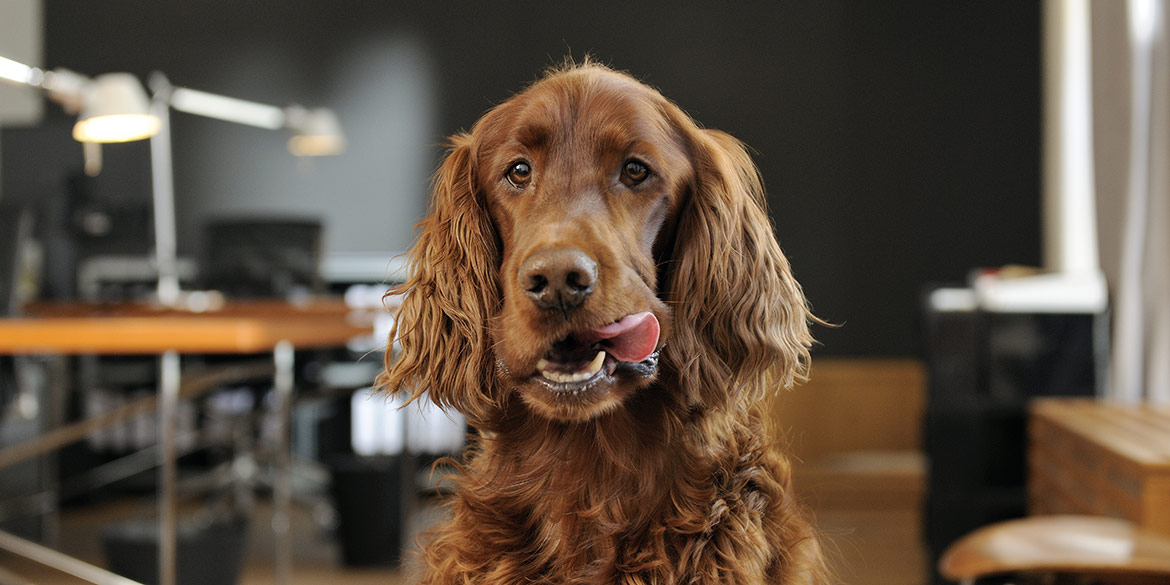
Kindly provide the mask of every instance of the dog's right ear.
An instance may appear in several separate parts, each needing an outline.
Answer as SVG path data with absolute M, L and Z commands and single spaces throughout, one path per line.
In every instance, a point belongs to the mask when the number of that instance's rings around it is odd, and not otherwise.
M 812 342 L 809 322 L 819 322 L 811 313 L 804 294 L 776 240 L 766 208 L 763 182 L 745 146 L 729 134 L 713 130 L 700 130 L 687 120 L 681 124 L 690 140 L 696 173 L 691 192 L 680 213 L 664 296 L 673 307 L 674 336 L 668 343 L 665 358 L 679 374 L 679 383 L 690 401 L 714 406 L 728 399 L 722 393 L 724 388 L 735 388 L 734 398 L 744 404 L 752 404 L 777 388 L 789 386 L 806 375 Z
M 408 280 L 387 294 L 403 294 L 385 354 L 385 371 L 379 376 L 378 385 L 385 392 L 409 392 L 413 401 L 425 393 L 440 406 L 452 407 L 466 415 L 471 423 L 488 418 L 496 405 L 497 379 L 488 325 L 490 316 L 498 310 L 501 294 L 497 276 L 500 262 L 499 241 L 476 183 L 470 135 L 453 136 L 449 153 L 433 179 L 431 213 L 417 226 L 418 238 L 410 254 Z M 393 349 L 396 340 L 400 348 L 396 355 Z

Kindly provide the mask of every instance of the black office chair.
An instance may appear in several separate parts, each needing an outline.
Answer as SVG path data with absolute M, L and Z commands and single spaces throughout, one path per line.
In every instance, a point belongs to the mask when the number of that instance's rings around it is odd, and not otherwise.
M 205 226 L 204 252 L 201 265 L 204 287 L 222 292 L 225 296 L 241 298 L 270 297 L 288 297 L 300 293 L 316 294 L 323 291 L 323 281 L 319 272 L 322 226 L 320 221 L 313 219 L 233 219 L 215 219 Z
M 201 283 L 205 288 L 218 291 L 228 298 L 296 297 L 305 294 L 314 295 L 326 292 L 320 269 L 323 225 L 319 220 L 310 218 L 217 218 L 206 223 L 200 263 Z M 259 418 L 273 415 L 260 408 L 269 389 L 264 383 L 257 386 L 244 385 L 224 390 L 241 394 L 252 392 L 254 399 L 240 412 L 219 414 L 226 422 L 227 428 L 258 428 L 264 425 L 255 421 L 245 425 L 241 421 L 248 417 Z M 271 487 L 272 478 L 263 473 L 241 478 L 236 474 L 234 465 L 218 467 L 212 481 L 235 485 L 236 504 L 249 507 L 248 489 L 258 486 Z M 233 452 L 239 457 L 264 459 L 270 456 L 256 438 L 245 432 L 233 436 Z M 314 365 L 327 359 L 319 351 L 297 352 L 297 383 L 311 385 L 315 382 L 306 372 L 318 370 Z M 315 516 L 331 517 L 334 513 L 323 496 L 294 492 L 294 502 L 312 507 Z M 202 360 L 209 365 L 239 359 L 235 356 L 202 356 Z

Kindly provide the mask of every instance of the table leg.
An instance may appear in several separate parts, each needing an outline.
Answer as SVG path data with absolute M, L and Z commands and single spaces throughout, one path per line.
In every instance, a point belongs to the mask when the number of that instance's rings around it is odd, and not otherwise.
M 49 382 L 47 386 L 48 394 L 42 404 L 43 431 L 51 431 L 61 427 L 65 421 L 65 406 L 70 389 L 70 371 L 67 358 L 63 356 L 51 356 L 45 360 Z M 42 517 L 42 542 L 49 545 L 54 545 L 59 542 L 59 500 L 57 496 L 57 488 L 59 481 L 59 471 L 58 454 L 54 453 L 42 456 L 40 467 L 42 473 L 41 486 L 50 493 L 49 508 Z
M 290 434 L 292 393 L 294 384 L 294 347 L 289 341 L 281 341 L 274 347 L 274 361 L 275 371 L 274 384 L 276 420 L 275 445 L 275 472 L 273 512 L 273 529 L 276 543 L 275 558 L 275 585 L 288 585 L 291 577 L 292 565 L 291 519 L 290 515 L 291 501 L 291 455 Z
M 160 440 L 160 485 L 159 514 L 160 518 L 159 559 L 159 585 L 176 585 L 177 525 L 176 485 L 177 481 L 176 440 L 177 415 L 180 380 L 180 358 L 176 351 L 168 351 L 160 357 L 160 371 L 158 417 L 158 425 Z

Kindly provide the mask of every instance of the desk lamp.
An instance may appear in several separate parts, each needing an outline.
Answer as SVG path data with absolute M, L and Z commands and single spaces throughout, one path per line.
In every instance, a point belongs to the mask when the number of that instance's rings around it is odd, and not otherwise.
M 125 142 L 146 139 L 158 132 L 161 122 L 150 113 L 148 99 L 142 86 L 134 76 L 128 73 L 108 73 L 91 78 L 63 68 L 44 70 L 0 57 L 0 81 L 43 90 L 51 100 L 60 104 L 67 112 L 78 115 L 78 120 L 73 129 L 72 136 L 84 145 L 87 174 L 96 175 L 101 165 L 99 144 Z
M 320 108 L 311 110 L 297 105 L 279 107 L 172 85 L 164 75 L 156 72 L 152 75 L 149 83 L 153 96 L 150 111 L 161 122 L 158 131 L 151 138 L 151 152 L 157 259 L 159 269 L 158 300 L 164 307 L 198 309 L 202 301 L 193 296 L 184 297 L 180 288 L 177 269 L 173 174 L 169 114 L 170 109 L 192 114 L 270 130 L 286 129 L 292 132 L 287 147 L 295 156 L 318 156 L 339 154 L 345 149 L 345 140 L 336 117 L 331 110 Z

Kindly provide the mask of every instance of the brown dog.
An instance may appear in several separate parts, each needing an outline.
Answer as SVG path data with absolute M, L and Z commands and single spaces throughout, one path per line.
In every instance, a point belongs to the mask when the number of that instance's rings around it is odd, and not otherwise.
M 401 354 L 388 361 L 380 384 L 390 391 L 405 390 L 463 412 L 479 432 L 468 452 L 448 519 L 424 546 L 425 584 L 709 584 L 811 583 L 825 580 L 820 548 L 791 491 L 789 465 L 767 440 L 764 399 L 805 373 L 812 316 L 772 232 L 757 171 L 741 144 L 722 132 L 701 129 L 675 105 L 627 75 L 590 63 L 560 69 L 485 114 L 467 134 L 458 135 L 435 180 L 431 215 L 422 222 L 396 324 Z

